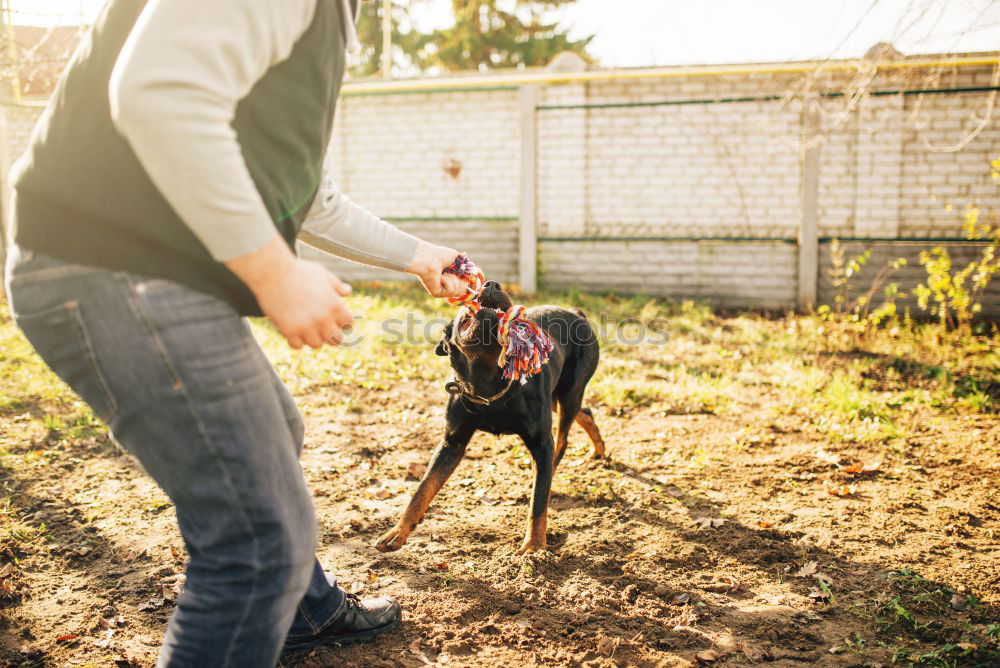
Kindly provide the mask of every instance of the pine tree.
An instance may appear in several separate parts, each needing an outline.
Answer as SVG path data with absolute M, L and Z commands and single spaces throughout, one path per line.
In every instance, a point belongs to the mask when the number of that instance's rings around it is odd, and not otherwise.
M 397 1 L 392 2 L 394 32 L 393 39 L 397 65 L 422 71 L 437 69 L 450 70 L 483 70 L 547 65 L 556 55 L 564 51 L 574 52 L 589 60 L 587 48 L 593 36 L 577 40 L 570 39 L 567 30 L 560 29 L 556 21 L 546 20 L 552 11 L 572 4 L 577 0 L 452 0 L 455 25 L 425 34 L 414 30 L 409 14 L 409 7 L 425 0 Z M 379 72 L 382 44 L 382 1 L 363 2 L 358 26 L 363 47 L 358 64 L 351 68 L 354 76 L 368 76 Z
M 487 69 L 546 65 L 562 51 L 571 51 L 589 59 L 586 50 L 593 36 L 571 41 L 566 30 L 560 30 L 557 22 L 544 21 L 544 13 L 572 4 L 575 0 L 459 0 L 452 0 L 456 25 L 432 33 L 423 60 L 425 67 L 437 65 L 449 70 Z
M 362 50 L 356 57 L 355 63 L 351 68 L 352 75 L 359 77 L 372 76 L 380 71 L 383 41 L 382 36 L 382 15 L 384 4 L 381 0 L 373 0 L 362 3 L 358 23 L 358 32 Z M 429 36 L 413 29 L 409 14 L 409 7 L 421 1 L 411 2 L 404 0 L 392 0 L 393 32 L 392 42 L 397 63 L 400 50 L 405 61 L 401 64 L 407 68 L 415 66 L 419 68 L 421 61 L 420 54 L 429 41 Z

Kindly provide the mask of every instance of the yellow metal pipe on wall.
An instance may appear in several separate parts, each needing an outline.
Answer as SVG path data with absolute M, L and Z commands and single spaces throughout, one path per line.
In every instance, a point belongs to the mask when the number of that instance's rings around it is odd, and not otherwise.
M 363 81 L 345 84 L 342 92 L 346 95 L 357 94 L 469 89 L 516 86 L 530 84 L 564 84 L 614 80 L 628 80 L 759 74 L 781 74 L 817 71 L 861 71 L 871 66 L 871 62 L 862 60 L 825 61 L 777 64 L 702 66 L 689 66 L 616 70 L 602 70 L 570 73 L 540 72 L 390 81 Z M 918 58 L 880 63 L 878 67 L 883 70 L 1000 65 L 1000 55 L 950 58 Z

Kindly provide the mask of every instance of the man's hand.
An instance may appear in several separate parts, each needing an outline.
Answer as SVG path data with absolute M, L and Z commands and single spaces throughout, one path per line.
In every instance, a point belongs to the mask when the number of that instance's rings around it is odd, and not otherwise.
M 306 344 L 317 350 L 325 344 L 339 345 L 343 341 L 345 329 L 349 329 L 353 321 L 352 313 L 343 298 L 350 294 L 351 288 L 319 264 L 296 258 L 281 238 L 277 236 L 258 251 L 224 262 L 253 292 L 261 308 L 293 348 L 300 349 Z
M 407 272 L 415 275 L 419 278 L 427 292 L 432 296 L 442 298 L 463 296 L 466 291 L 466 283 L 453 274 L 444 274 L 443 270 L 450 266 L 459 253 L 453 249 L 420 241 Z

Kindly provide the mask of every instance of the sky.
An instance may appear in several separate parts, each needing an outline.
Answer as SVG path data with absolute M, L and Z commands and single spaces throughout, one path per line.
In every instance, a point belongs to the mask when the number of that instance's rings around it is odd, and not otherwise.
M 613 67 L 793 60 L 862 56 L 875 42 L 891 41 L 903 54 L 1000 50 L 1000 2 L 994 0 L 757 0 L 580 0 L 556 16 L 576 37 L 595 34 L 590 50 L 602 66 Z M 39 24 L 90 22 L 105 0 L 11 0 L 16 21 Z M 445 26 L 450 20 L 451 0 L 431 0 L 431 5 L 415 13 L 414 20 L 421 29 Z

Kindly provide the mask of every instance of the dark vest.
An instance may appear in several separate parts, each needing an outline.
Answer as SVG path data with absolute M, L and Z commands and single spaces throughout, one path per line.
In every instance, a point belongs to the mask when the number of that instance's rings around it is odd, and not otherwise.
M 102 12 L 88 38 L 81 45 L 41 119 L 15 184 L 14 240 L 23 247 L 67 261 L 173 280 L 227 300 L 242 314 L 260 315 L 260 309 L 249 289 L 222 264 L 217 262 L 156 189 L 127 142 L 112 124 L 108 92 L 110 77 L 121 49 L 146 2 L 142 0 L 111 0 Z M 334 109 L 344 71 L 344 27 L 340 0 L 318 0 L 313 21 L 286 59 L 270 68 L 237 107 L 233 125 L 251 175 L 279 232 L 291 247 L 316 193 L 321 179 L 324 155 L 330 140 Z

